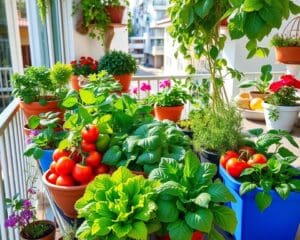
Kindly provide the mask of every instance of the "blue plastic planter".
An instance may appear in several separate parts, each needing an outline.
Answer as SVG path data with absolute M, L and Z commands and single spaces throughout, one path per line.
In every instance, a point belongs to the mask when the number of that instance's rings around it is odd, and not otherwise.
M 271 192 L 272 198 L 272 203 L 265 211 L 261 213 L 255 203 L 255 194 L 261 190 L 257 189 L 252 191 L 242 196 L 239 195 L 239 189 L 241 184 L 229 175 L 221 165 L 219 169 L 220 174 L 224 181 L 224 183 L 235 197 L 237 201 L 236 203 L 230 203 L 231 207 L 235 212 L 237 217 L 238 223 L 235 233 L 236 240 L 295 240 L 298 226 L 300 223 L 300 193 L 292 192 L 286 200 L 281 199 L 279 195 L 274 191 Z
M 52 157 L 54 150 L 43 150 L 43 156 L 40 158 L 39 163 L 40 166 L 43 173 L 44 173 L 49 169 L 50 165 L 52 162 Z

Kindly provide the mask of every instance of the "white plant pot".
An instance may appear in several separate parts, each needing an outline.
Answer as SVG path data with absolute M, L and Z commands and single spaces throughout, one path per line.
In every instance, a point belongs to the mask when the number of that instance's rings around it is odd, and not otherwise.
M 263 103 L 264 110 L 264 114 L 267 128 L 269 130 L 273 129 L 278 130 L 285 130 L 289 132 L 291 132 L 293 128 L 293 127 L 296 122 L 298 118 L 298 114 L 300 110 L 300 106 L 275 106 L 267 103 Z M 269 115 L 272 110 L 275 107 L 278 112 L 279 116 L 277 120 L 275 121 L 271 119 L 270 119 Z

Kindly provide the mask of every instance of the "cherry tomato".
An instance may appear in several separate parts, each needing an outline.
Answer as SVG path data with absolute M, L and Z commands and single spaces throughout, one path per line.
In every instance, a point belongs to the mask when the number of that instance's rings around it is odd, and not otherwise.
M 107 165 L 100 163 L 100 164 L 96 169 L 95 171 L 94 169 L 94 173 L 97 175 L 105 173 L 108 173 L 109 171 L 109 167 Z
M 240 158 L 245 159 L 243 160 L 248 160 L 250 157 L 256 153 L 255 149 L 251 147 L 247 146 L 242 146 L 239 150 Z
M 78 163 L 77 163 L 73 169 L 72 174 L 75 180 L 81 183 L 88 183 L 93 177 L 92 168 L 89 166 L 85 166 Z
M 50 173 L 52 174 L 49 174 L 47 178 L 48 182 L 53 183 L 51 184 L 56 184 L 56 183 L 58 176 L 58 175 L 54 173 Z
M 244 160 L 240 160 L 237 158 L 231 158 L 227 161 L 226 168 L 227 172 L 233 177 L 238 178 L 243 171 L 245 169 L 249 167 L 249 165 Z
M 55 149 L 55 151 L 54 151 L 52 156 L 54 161 L 58 161 L 58 159 L 64 156 L 68 157 L 69 155 L 70 157 L 71 152 L 66 150 Z
M 82 139 L 88 142 L 93 143 L 96 141 L 99 135 L 99 131 L 96 125 L 93 125 L 91 124 L 86 126 L 82 129 L 81 133 Z
M 61 157 L 57 162 L 55 167 L 57 174 L 62 175 L 67 175 L 71 173 L 75 165 L 75 162 L 71 159 L 68 157 Z
M 50 168 L 49 168 L 51 173 L 56 173 L 54 174 L 58 173 L 56 171 L 56 162 L 54 161 L 50 164 Z
M 255 154 L 246 162 L 251 166 L 253 166 L 255 164 L 263 164 L 267 162 L 267 158 L 262 154 L 259 153 Z
M 62 176 L 58 176 L 57 180 L 56 181 L 56 185 L 61 186 L 74 186 L 75 184 L 75 182 L 73 178 L 71 178 L 73 177 L 68 175 L 64 175 Z
M 81 162 L 82 160 L 82 156 L 78 151 L 74 151 L 71 155 L 71 157 L 70 155 L 71 159 L 77 163 Z
M 226 165 L 227 161 L 231 158 L 235 158 L 233 157 L 238 158 L 239 156 L 239 154 L 237 152 L 230 150 L 226 152 L 225 153 L 225 154 L 221 156 L 220 160 L 220 164 L 225 168 L 226 168 Z
M 93 152 L 90 152 L 88 156 L 87 156 L 85 160 L 86 164 L 87 165 L 94 168 L 99 166 L 100 163 L 102 159 L 102 155 L 96 151 L 91 151 Z
M 82 151 L 87 152 L 95 151 L 96 149 L 96 147 L 94 143 L 91 143 L 84 140 L 82 140 L 81 145 L 81 147 Z
M 202 240 L 203 238 L 203 233 L 202 233 L 199 231 L 195 231 L 192 236 L 192 240 Z

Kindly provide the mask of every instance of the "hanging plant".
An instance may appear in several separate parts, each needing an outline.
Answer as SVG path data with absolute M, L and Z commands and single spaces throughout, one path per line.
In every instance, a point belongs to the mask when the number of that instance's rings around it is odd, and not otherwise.
M 37 0 L 37 5 L 39 10 L 39 14 L 42 22 L 44 25 L 46 18 L 47 10 L 49 6 L 50 4 L 51 6 L 51 0 Z

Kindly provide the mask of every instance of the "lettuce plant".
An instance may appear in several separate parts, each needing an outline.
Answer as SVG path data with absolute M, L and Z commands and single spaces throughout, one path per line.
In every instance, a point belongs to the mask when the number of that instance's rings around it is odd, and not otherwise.
M 123 239 L 133 239 L 146 240 L 148 235 L 160 228 L 160 223 L 157 221 L 155 213 L 157 208 L 155 201 L 155 188 L 159 185 L 158 181 L 146 179 L 142 176 L 133 175 L 126 167 L 121 167 L 111 175 L 103 174 L 98 176 L 88 185 L 84 195 L 76 203 L 75 207 L 79 214 L 79 217 L 83 217 L 85 220 L 79 228 L 76 234 L 79 239 L 89 240 L 96 239 L 108 240 Z
M 215 240 L 218 239 L 224 239 L 222 235 L 216 230 L 216 227 L 232 233 L 234 232 L 237 222 L 236 216 L 232 209 L 223 204 L 230 201 L 235 201 L 235 199 L 224 184 L 219 180 L 212 180 L 217 171 L 216 165 L 209 163 L 201 163 L 197 157 L 192 151 L 188 151 L 185 156 L 183 164 L 173 159 L 167 158 L 163 158 L 158 168 L 153 170 L 148 177 L 151 179 L 160 180 L 162 184 L 157 189 L 158 196 L 157 203 L 158 207 L 157 214 L 158 220 L 163 223 L 163 227 L 167 229 L 172 240 L 190 240 L 194 231 L 199 231 L 207 234 L 209 239 Z

